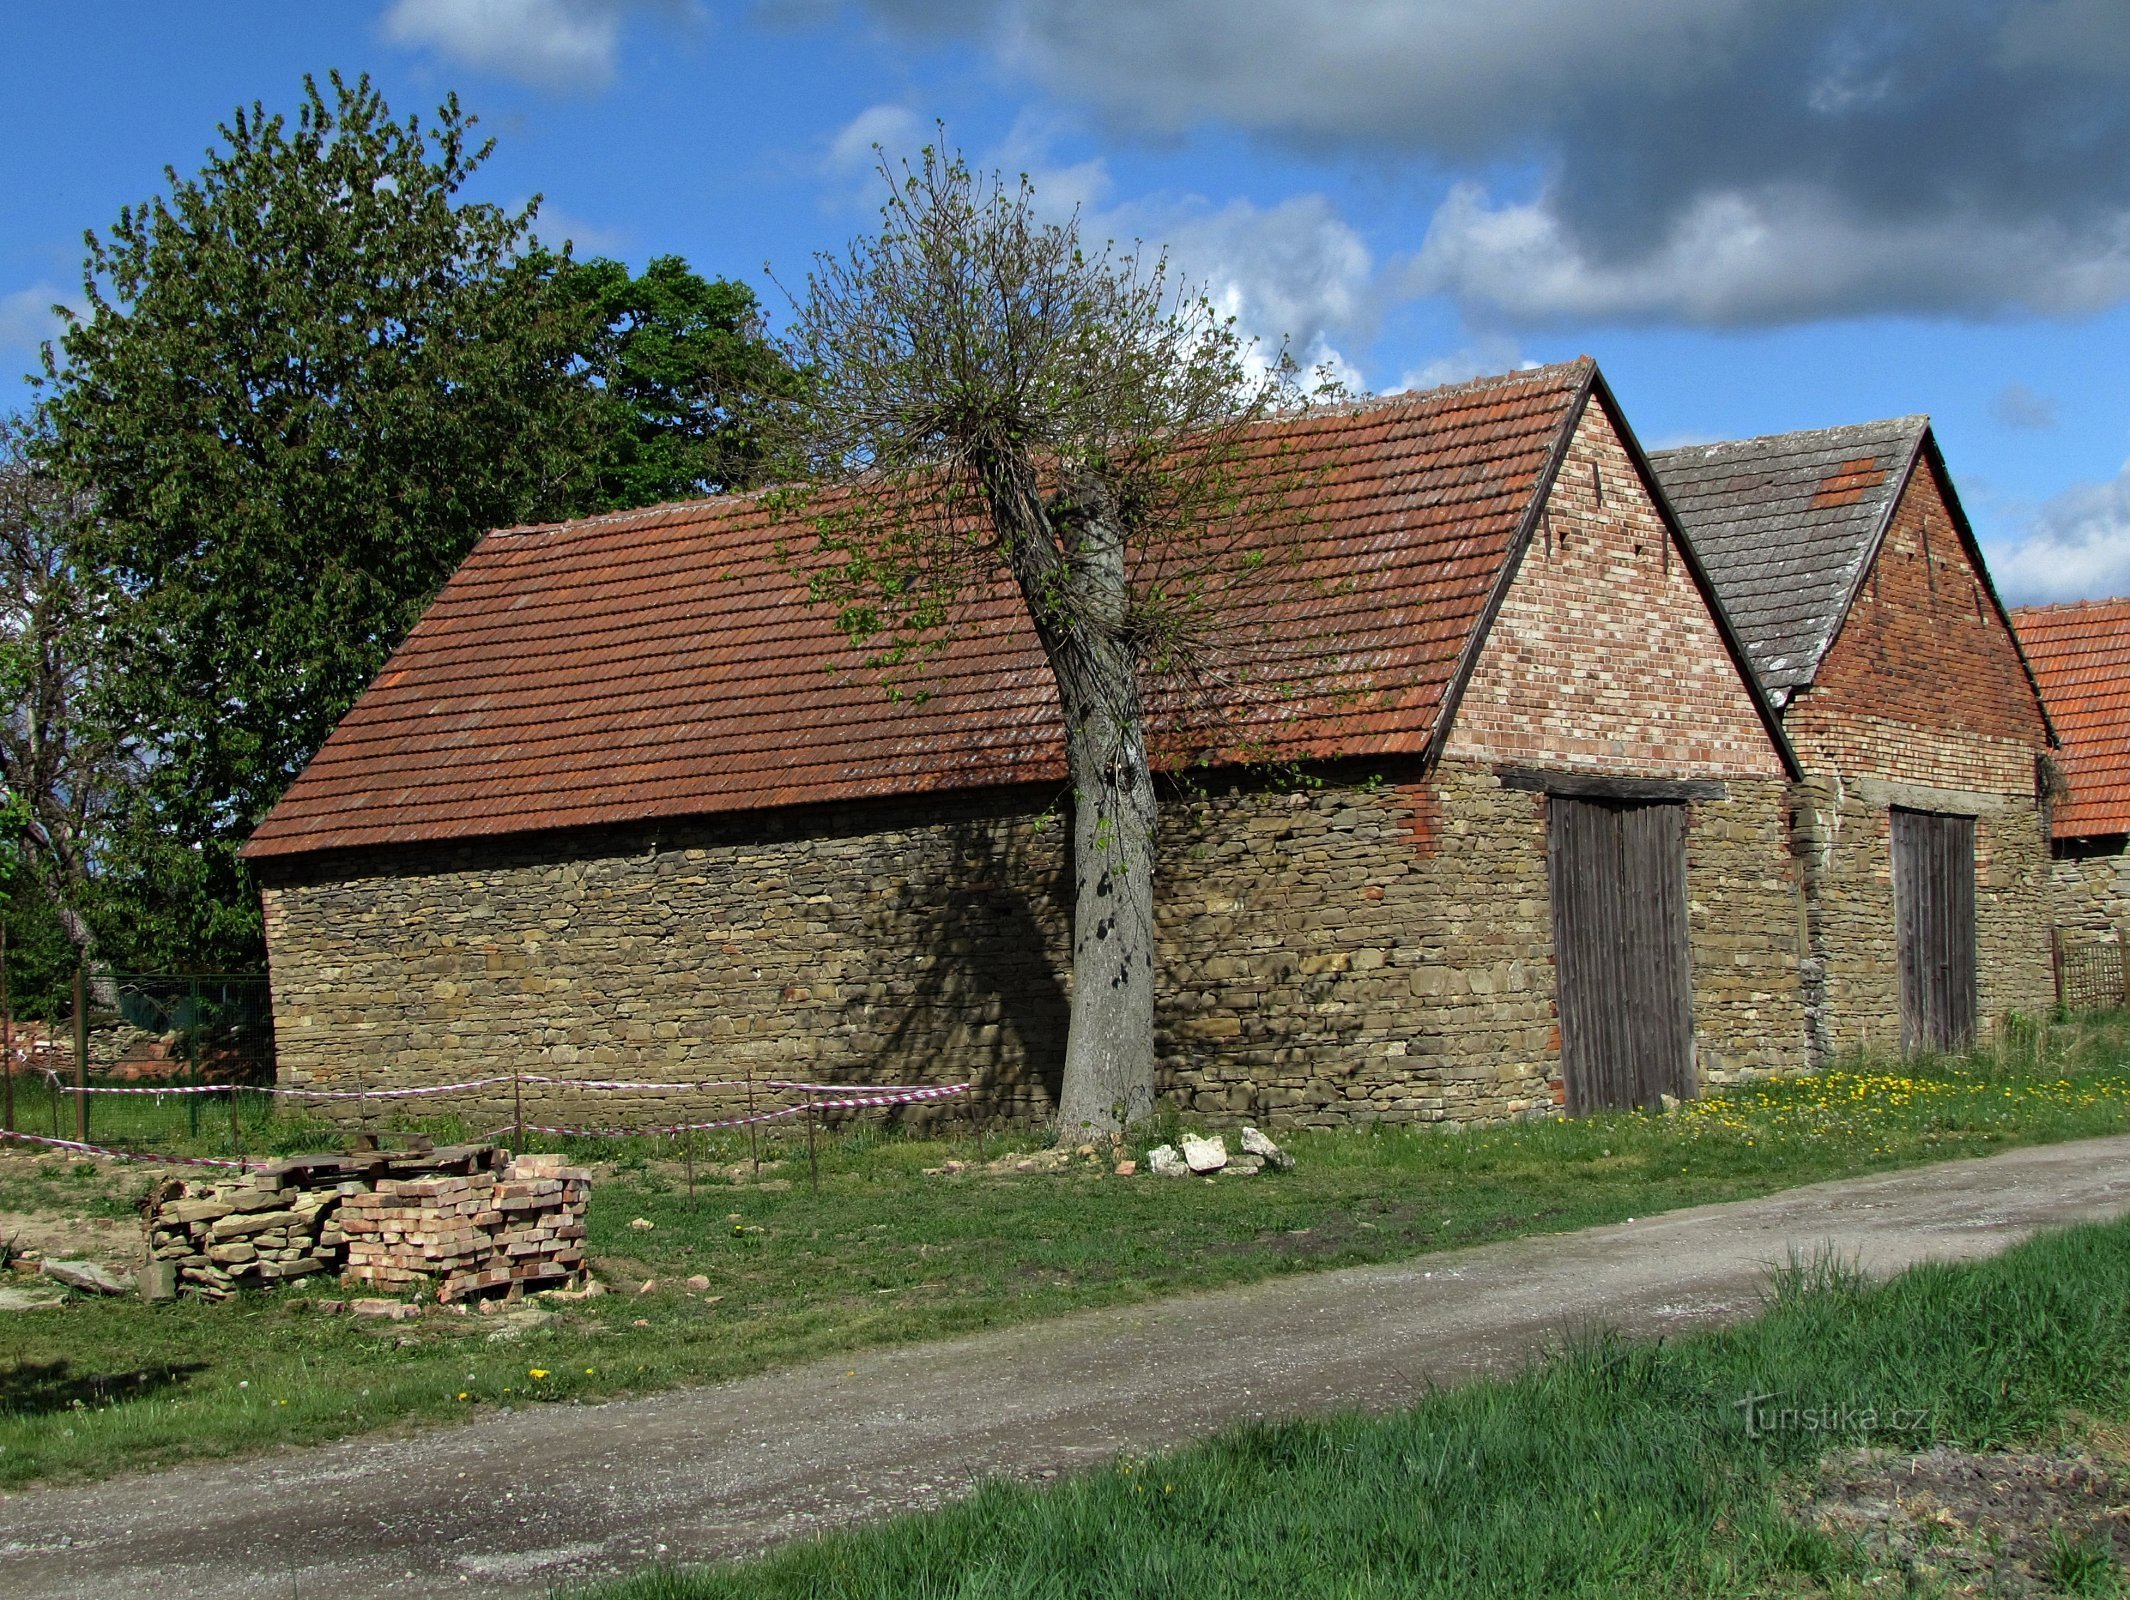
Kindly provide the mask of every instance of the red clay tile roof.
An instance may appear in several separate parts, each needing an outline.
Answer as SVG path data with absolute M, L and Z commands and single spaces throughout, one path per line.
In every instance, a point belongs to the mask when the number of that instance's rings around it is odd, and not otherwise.
M 668 505 L 559 525 L 494 532 L 480 543 L 245 848 L 253 859 L 341 848 L 462 838 L 1034 781 L 1062 781 L 1064 756 L 1053 682 L 1026 619 L 1002 589 L 971 602 L 953 641 L 922 679 L 927 698 L 891 703 L 786 562 L 776 546 L 811 547 L 807 524 L 775 524 L 761 497 L 740 496 Z M 1296 757 L 1423 751 L 1460 661 L 1596 377 L 1588 360 L 1361 405 L 1273 429 L 1294 466 L 1309 470 L 1314 513 L 1299 551 L 1250 603 L 1260 632 L 1294 668 L 1278 712 L 1262 711 L 1249 735 Z
M 2058 839 L 2130 833 L 2130 598 L 2015 609 L 2013 616 L 2019 639 L 2039 683 L 2043 701 L 2061 742 L 2060 756 L 2070 795 L 2055 807 L 2053 831 Z

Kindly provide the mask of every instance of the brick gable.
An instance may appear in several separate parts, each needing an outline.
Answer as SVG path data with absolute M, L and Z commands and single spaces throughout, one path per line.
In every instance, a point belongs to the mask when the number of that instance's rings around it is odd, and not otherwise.
M 1586 406 L 1548 496 L 1538 533 L 1523 556 L 1459 704 L 1445 753 L 1449 757 L 1652 776 L 1782 777 L 1783 763 L 1693 576 L 1637 472 L 1619 428 L 1603 403 Z
M 2046 747 L 2047 729 L 2018 651 L 1965 542 L 1942 482 L 1928 458 L 1919 461 L 1897 503 L 1885 536 L 1811 688 L 1800 695 L 1784 721 L 1805 766 L 1974 791 L 2031 794 L 2032 756 Z

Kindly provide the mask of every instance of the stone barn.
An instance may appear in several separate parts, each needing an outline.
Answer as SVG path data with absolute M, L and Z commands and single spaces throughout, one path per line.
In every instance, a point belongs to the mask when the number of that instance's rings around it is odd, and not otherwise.
M 2038 797 L 2053 739 L 2034 682 L 1961 507 L 1927 418 L 1918 416 L 1658 452 L 1655 469 L 1743 640 L 1807 775 L 1793 795 L 1796 846 L 1807 892 L 1810 957 L 1805 985 L 1815 1063 L 1853 1050 L 1951 1048 L 1974 1038 L 1979 1021 L 2048 1003 L 2051 987 L 2046 835 Z
M 1171 772 L 1161 856 L 1160 1090 L 1188 1112 L 1305 1124 L 1494 1119 L 1632 1103 L 1804 1065 L 1803 910 L 1784 801 L 1796 770 L 1777 719 L 1600 373 L 1587 361 L 1366 403 L 1268 429 L 1309 498 L 1295 548 L 1228 630 L 1285 665 L 1280 694 L 1236 709 L 1241 730 Z M 1067 1015 L 1062 743 L 1048 673 L 1026 623 L 996 594 L 975 602 L 919 693 L 889 699 L 808 594 L 787 552 L 808 539 L 760 498 L 731 496 L 487 536 L 247 846 L 263 887 L 283 1081 L 317 1086 L 434 1084 L 516 1066 L 636 1080 L 765 1076 L 974 1083 L 981 1113 L 1039 1120 L 1054 1105 Z
M 2052 870 L 2055 918 L 2068 936 L 2120 935 L 2130 924 L 2130 684 L 2130 597 L 2019 609 L 2014 618 L 2061 743 L 2061 789 L 2051 806 Z

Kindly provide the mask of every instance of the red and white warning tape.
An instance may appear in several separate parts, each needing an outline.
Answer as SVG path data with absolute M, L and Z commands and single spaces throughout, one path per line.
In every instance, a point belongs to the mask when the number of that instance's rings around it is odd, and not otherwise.
M 701 1122 L 626 1128 L 593 1128 L 524 1123 L 524 1131 L 559 1136 L 617 1138 L 652 1136 L 715 1130 L 760 1124 L 804 1114 L 810 1108 L 807 1102 L 745 1116 Z M 966 1083 L 942 1086 L 898 1087 L 861 1096 L 809 1101 L 812 1110 L 891 1106 L 943 1099 L 966 1092 L 973 1085 Z M 511 1124 L 495 1132 L 510 1131 Z
M 247 1170 L 250 1163 L 242 1160 L 179 1156 L 159 1153 L 126 1151 L 72 1140 L 47 1137 L 0 1129 L 0 1138 L 110 1159 Z

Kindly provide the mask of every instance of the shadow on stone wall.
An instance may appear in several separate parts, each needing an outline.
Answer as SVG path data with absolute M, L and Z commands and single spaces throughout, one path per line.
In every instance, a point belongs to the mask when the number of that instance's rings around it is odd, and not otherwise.
M 893 984 L 889 1022 L 871 1026 L 881 1076 L 921 1083 L 938 1078 L 940 1055 L 974 1062 L 976 1090 L 962 1113 L 944 1107 L 908 1107 L 909 1120 L 971 1115 L 980 1120 L 1042 1120 L 1052 1115 L 1060 1095 L 1069 1011 L 1065 974 L 1069 957 L 1069 849 L 1060 820 L 1049 815 L 1039 827 L 1025 813 L 955 819 L 938 826 L 936 850 L 911 866 L 908 878 L 883 888 L 866 914 L 867 930 L 881 948 L 930 952 L 911 961 L 907 981 Z

